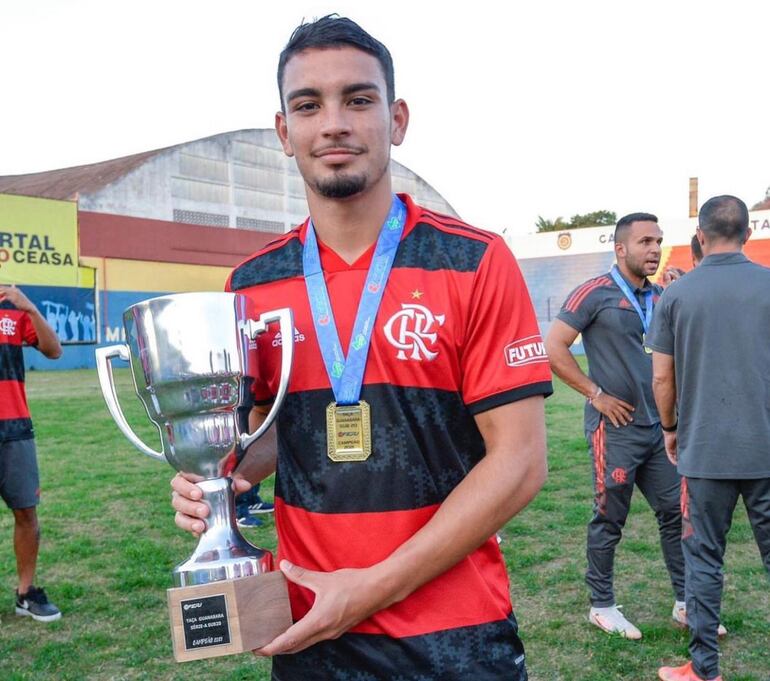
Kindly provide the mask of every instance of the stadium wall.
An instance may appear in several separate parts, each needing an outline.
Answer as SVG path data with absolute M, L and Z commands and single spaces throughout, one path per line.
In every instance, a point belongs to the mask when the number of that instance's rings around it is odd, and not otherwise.
M 606 226 L 508 237 L 507 241 L 518 261 L 531 295 L 541 330 L 545 336 L 568 293 L 587 279 L 608 272 L 614 262 L 614 227 Z M 664 234 L 661 264 L 654 280 L 658 281 L 667 267 L 678 267 L 687 271 L 691 270 L 690 241 L 697 227 L 697 218 L 660 222 Z M 743 250 L 751 260 L 770 267 L 770 210 L 750 212 L 751 237 Z M 583 353 L 579 337 L 573 350 Z
M 151 297 L 187 291 L 221 291 L 231 268 L 277 236 L 271 233 L 197 225 L 79 210 L 76 202 L 0 194 L 0 283 L 18 283 L 36 303 L 63 341 L 64 357 L 52 362 L 30 348 L 24 351 L 29 369 L 93 368 L 95 347 L 122 341 L 122 313 L 128 306 Z M 569 292 L 586 279 L 608 271 L 614 261 L 613 227 L 601 227 L 514 237 L 508 240 L 530 289 L 537 317 L 544 335 Z M 660 223 L 664 232 L 664 247 L 660 273 L 669 265 L 690 270 L 689 242 L 697 224 L 695 219 Z M 749 219 L 754 233 L 745 248 L 748 258 L 770 267 L 770 210 L 752 212 Z
M 25 360 L 29 370 L 94 368 L 94 348 L 124 341 L 122 313 L 130 305 L 155 296 L 192 291 L 221 291 L 232 267 L 275 238 L 275 234 L 185 224 L 82 211 L 77 214 L 79 260 L 82 270 L 92 273 L 91 291 L 94 314 L 93 334 L 82 343 L 69 342 L 54 319 L 48 319 L 64 340 L 63 355 L 59 360 L 49 360 L 30 348 L 25 349 Z M 24 278 L 16 280 L 43 311 L 44 287 L 30 286 Z

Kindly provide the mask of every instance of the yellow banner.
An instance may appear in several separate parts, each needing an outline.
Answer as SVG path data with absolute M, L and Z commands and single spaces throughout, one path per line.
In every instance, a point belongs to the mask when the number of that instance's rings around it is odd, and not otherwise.
M 78 286 L 77 227 L 77 203 L 73 202 L 0 194 L 0 283 L 7 284 L 54 286 Z

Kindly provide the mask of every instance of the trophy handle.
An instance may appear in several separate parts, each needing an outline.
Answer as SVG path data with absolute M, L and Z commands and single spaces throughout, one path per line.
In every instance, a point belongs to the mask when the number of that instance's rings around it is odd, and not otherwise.
M 279 389 L 270 411 L 263 422 L 255 432 L 250 434 L 240 434 L 239 443 L 244 451 L 268 429 L 274 420 L 287 392 L 293 359 L 294 347 L 294 331 L 293 314 L 291 308 L 281 308 L 260 315 L 259 321 L 249 320 L 245 325 L 244 331 L 251 339 L 255 339 L 258 334 L 264 332 L 269 322 L 278 321 L 280 326 L 282 353 L 282 359 Z
M 117 357 L 126 361 L 130 361 L 130 352 L 128 346 L 124 344 L 120 344 L 95 349 L 97 371 L 102 393 L 109 411 L 117 426 L 125 436 L 138 450 L 156 460 L 165 461 L 165 457 L 162 452 L 158 452 L 148 447 L 134 432 L 126 420 L 117 397 L 112 369 L 111 359 Z

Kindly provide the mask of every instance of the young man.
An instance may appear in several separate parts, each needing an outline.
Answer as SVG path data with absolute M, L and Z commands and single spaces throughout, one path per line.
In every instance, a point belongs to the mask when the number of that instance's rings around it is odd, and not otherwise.
M 526 287 L 515 261 L 501 238 L 416 206 L 408 196 L 391 194 L 390 145 L 402 143 L 410 116 L 405 101 L 395 98 L 392 62 L 388 50 L 349 19 L 326 17 L 296 29 L 279 61 L 278 77 L 282 109 L 276 116 L 276 130 L 286 153 L 295 158 L 305 183 L 311 219 L 233 270 L 228 288 L 249 295 L 263 307 L 290 306 L 303 341 L 295 338 L 295 364 L 288 395 L 279 416 L 275 511 L 281 569 L 289 581 L 295 624 L 258 653 L 273 656 L 273 679 L 313 681 L 335 678 L 526 679 L 524 656 L 509 598 L 508 579 L 494 533 L 533 499 L 546 477 L 543 395 L 551 394 L 550 373 Z M 178 526 L 202 532 L 207 508 L 196 501 L 201 492 L 179 475 L 173 482 Z M 335 431 L 326 422 L 345 416 L 367 433 L 372 445 L 346 461 Z M 269 402 L 275 391 L 280 351 L 260 336 L 265 383 L 256 387 L 256 402 Z
M 686 566 L 687 610 L 689 614 L 691 662 L 679 667 L 662 667 L 658 677 L 666 681 L 719 680 L 718 628 L 723 580 L 722 570 L 726 539 L 739 495 L 743 498 L 764 565 L 770 574 L 770 343 L 770 270 L 746 259 L 741 250 L 750 233 L 748 209 L 741 200 L 731 196 L 719 196 L 706 201 L 699 214 L 698 238 L 705 257 L 699 266 L 665 292 L 658 306 L 647 345 L 653 350 L 654 393 L 664 431 L 666 450 L 683 478 L 682 500 L 684 519 L 683 547 Z
M 568 296 L 546 339 L 546 347 L 554 372 L 571 387 L 586 397 L 585 432 L 593 462 L 595 492 L 593 517 L 588 525 L 586 581 L 590 589 L 591 607 L 588 621 L 609 633 L 617 633 L 629 639 L 641 639 L 641 631 L 627 620 L 616 604 L 613 586 L 614 556 L 629 510 L 633 489 L 636 483 L 657 516 L 663 554 L 675 594 L 673 617 L 679 624 L 685 624 L 683 559 L 680 543 L 679 477 L 666 456 L 658 415 L 653 401 L 651 355 L 646 352 L 643 343 L 661 288 L 648 280 L 658 269 L 661 252 L 662 233 L 653 214 L 635 213 L 620 218 L 615 231 L 615 251 L 617 263 L 610 272 L 583 283 Z M 588 376 L 582 371 L 569 349 L 580 332 L 588 361 Z
M 18 586 L 16 593 L 16 615 L 31 616 L 35 621 L 50 622 L 61 618 L 60 610 L 48 601 L 45 591 L 33 585 L 38 554 L 40 534 L 36 510 L 40 494 L 39 479 L 33 430 L 24 387 L 25 374 L 22 345 L 31 345 L 48 358 L 55 359 L 61 355 L 61 347 L 57 336 L 31 301 L 16 286 L 0 286 L 0 495 L 14 514 L 14 548 L 17 562 Z

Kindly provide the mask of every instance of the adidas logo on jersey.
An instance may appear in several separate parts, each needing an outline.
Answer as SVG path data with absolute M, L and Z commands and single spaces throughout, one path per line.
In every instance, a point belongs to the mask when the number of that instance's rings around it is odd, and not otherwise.
M 305 341 L 306 339 L 305 335 L 303 334 L 295 327 L 294 334 L 294 342 L 297 343 Z M 280 330 L 276 335 L 272 342 L 272 347 L 278 347 L 282 345 L 282 338 Z

